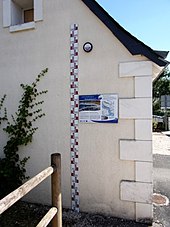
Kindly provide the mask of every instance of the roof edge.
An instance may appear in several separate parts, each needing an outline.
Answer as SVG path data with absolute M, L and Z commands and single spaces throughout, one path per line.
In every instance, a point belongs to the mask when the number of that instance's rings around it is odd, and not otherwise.
M 105 24 L 108 28 L 117 38 L 129 51 L 132 55 L 143 55 L 158 65 L 162 67 L 167 67 L 170 63 L 169 61 L 165 60 L 164 56 L 168 54 L 168 51 L 155 51 L 135 37 L 126 30 L 108 14 L 95 0 L 82 0 L 87 7 Z

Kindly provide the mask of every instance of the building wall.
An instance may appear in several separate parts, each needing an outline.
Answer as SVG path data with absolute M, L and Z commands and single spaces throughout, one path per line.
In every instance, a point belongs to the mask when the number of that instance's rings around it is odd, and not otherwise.
M 47 77 L 42 80 L 40 87 L 48 90 L 48 94 L 44 97 L 45 102 L 43 106 L 46 116 L 37 123 L 39 128 L 32 142 L 29 146 L 22 148 L 21 157 L 30 156 L 27 166 L 27 172 L 30 177 L 49 165 L 51 153 L 58 152 L 62 154 L 62 175 L 63 207 L 71 207 L 70 154 L 70 91 L 69 87 L 70 81 L 70 25 L 76 23 L 79 27 L 79 94 L 118 93 L 119 97 L 119 124 L 79 124 L 79 149 L 80 209 L 83 211 L 98 212 L 131 219 L 139 219 L 145 216 L 144 210 L 151 209 L 150 201 L 140 200 L 131 197 L 136 188 L 146 191 L 144 197 L 149 197 L 151 183 L 151 179 L 143 179 L 141 173 L 146 165 L 149 175 L 152 161 L 150 156 L 151 150 L 151 97 L 150 92 L 151 84 L 152 64 L 146 58 L 139 56 L 132 56 L 126 49 L 91 11 L 86 7 L 82 1 L 76 0 L 72 1 L 68 0 L 43 0 L 43 21 L 36 22 L 36 29 L 11 33 L 8 28 L 2 28 L 2 16 L 0 20 L 0 53 L 4 53 L 0 59 L 0 95 L 8 94 L 6 103 L 9 113 L 14 113 L 21 94 L 18 84 L 32 82 L 37 74 L 47 66 L 49 70 Z M 50 184 L 48 179 L 25 198 L 30 201 L 45 203 L 50 203 Z M 89 40 L 94 47 L 92 52 L 86 54 L 83 50 L 83 44 Z M 148 160 L 142 159 L 142 146 L 149 145 L 147 152 Z M 5 136 L 1 134 L 1 147 L 5 144 Z M 150 95 L 142 93 L 146 86 Z M 145 72 L 139 70 L 143 67 L 151 70 Z M 141 147 L 141 152 L 136 159 L 136 152 Z M 0 0 L 0 8 L 2 11 L 2 0 Z M 124 193 L 130 189 L 130 194 Z M 142 185 L 135 182 L 143 182 Z

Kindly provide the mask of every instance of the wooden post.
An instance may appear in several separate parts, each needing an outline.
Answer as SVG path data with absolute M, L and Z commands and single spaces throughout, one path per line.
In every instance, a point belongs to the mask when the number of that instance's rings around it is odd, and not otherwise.
M 51 180 L 52 198 L 52 206 L 57 208 L 58 212 L 57 213 L 52 220 L 52 227 L 62 227 L 62 206 L 61 189 L 61 155 L 57 153 L 51 155 L 51 164 L 52 166 L 55 170 L 51 176 Z

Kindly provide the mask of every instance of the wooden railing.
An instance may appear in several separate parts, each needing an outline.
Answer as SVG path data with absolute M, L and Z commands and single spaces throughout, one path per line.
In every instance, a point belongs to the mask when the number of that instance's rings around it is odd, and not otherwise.
M 2 199 L 0 201 L 0 214 L 1 214 L 29 192 L 48 177 L 49 176 L 51 175 L 51 181 L 52 201 L 52 207 L 39 223 L 36 227 L 46 227 L 50 222 L 52 219 L 52 227 L 62 227 L 62 211 L 61 190 L 61 155 L 56 153 L 51 155 L 51 166 L 47 168 L 29 180 L 17 189 L 12 192 Z

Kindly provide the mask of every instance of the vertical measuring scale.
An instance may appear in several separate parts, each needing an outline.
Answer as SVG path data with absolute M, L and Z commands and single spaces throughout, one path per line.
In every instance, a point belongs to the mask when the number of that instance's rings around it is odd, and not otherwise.
M 72 210 L 78 212 L 79 212 L 79 178 L 78 173 L 79 169 L 78 162 L 78 134 L 79 114 L 79 102 L 78 81 L 78 67 L 79 69 L 78 60 L 78 25 L 76 24 L 72 24 L 70 30 L 70 103 L 71 101 L 70 118 L 71 122 L 70 123 L 70 140 L 71 144 L 70 148 L 71 156 L 71 196 L 72 196 L 71 200 Z

